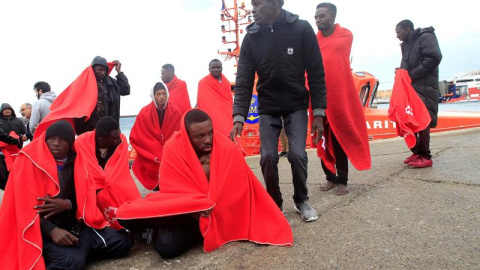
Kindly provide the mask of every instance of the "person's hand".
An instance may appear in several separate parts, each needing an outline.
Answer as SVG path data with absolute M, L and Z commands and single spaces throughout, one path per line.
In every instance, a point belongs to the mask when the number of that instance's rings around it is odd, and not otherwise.
M 199 213 L 201 217 L 208 217 L 211 213 L 213 209 L 213 208 L 203 211 L 200 211 Z
M 37 210 L 37 213 L 43 216 L 47 219 L 52 216 L 62 212 L 69 211 L 72 207 L 70 202 L 68 200 L 64 199 L 57 198 L 53 198 L 48 195 L 45 196 L 47 197 L 40 197 L 36 199 L 39 201 L 43 201 L 46 203 L 42 205 L 38 205 L 34 206 L 34 209 L 39 209 L 41 210 Z
M 122 71 L 121 72 L 121 67 L 122 65 L 120 61 L 116 60 L 115 60 L 112 62 L 116 64 L 115 68 L 117 73 L 121 73 Z
M 65 247 L 70 246 L 74 246 L 78 245 L 78 238 L 69 232 L 63 229 L 56 227 L 58 228 L 53 229 L 51 233 L 50 234 L 52 241 L 59 246 Z
M 232 130 L 230 134 L 230 138 L 233 142 L 237 142 L 235 140 L 235 137 L 241 137 L 242 132 L 243 128 L 243 124 L 240 122 L 235 122 Z
M 316 137 L 314 139 L 314 144 L 317 144 L 320 140 L 323 134 L 324 129 L 323 116 L 315 116 L 313 121 L 312 122 L 311 132 L 311 136 L 314 136 L 316 133 Z

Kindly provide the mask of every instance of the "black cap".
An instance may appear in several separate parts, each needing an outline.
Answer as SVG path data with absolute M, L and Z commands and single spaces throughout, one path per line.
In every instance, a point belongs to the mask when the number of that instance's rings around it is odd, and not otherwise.
M 101 65 L 106 67 L 108 71 L 108 65 L 106 59 L 100 56 L 96 56 L 92 61 L 91 65 L 92 67 L 96 65 Z
M 61 120 L 56 122 L 47 128 L 46 133 L 45 140 L 53 136 L 58 136 L 64 139 L 69 145 L 70 149 L 72 149 L 73 144 L 75 140 L 75 133 L 73 128 L 71 124 L 65 120 Z
M 154 95 L 156 91 L 161 90 L 161 89 L 166 90 L 166 88 L 164 84 L 160 82 L 157 82 L 154 87 L 153 90 Z

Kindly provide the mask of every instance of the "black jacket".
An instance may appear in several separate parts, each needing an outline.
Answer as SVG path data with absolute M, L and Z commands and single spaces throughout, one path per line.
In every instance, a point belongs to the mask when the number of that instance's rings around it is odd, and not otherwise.
M 305 73 L 307 71 L 312 105 L 312 109 L 326 109 L 326 93 L 323 63 L 315 33 L 309 23 L 303 20 L 299 20 L 298 16 L 282 9 L 282 16 L 271 26 L 260 26 L 254 23 L 247 27 L 247 33 L 242 44 L 235 86 L 235 98 L 233 108 L 233 115 L 241 115 L 246 118 L 249 109 L 256 71 L 258 75 L 257 89 L 259 106 L 258 110 L 260 114 L 280 115 L 309 108 L 309 93 L 305 85 Z
M 401 68 L 408 70 L 410 76 L 412 80 L 412 85 L 426 106 L 432 119 L 429 127 L 435 127 L 437 123 L 439 92 L 438 86 L 439 84 L 439 75 L 438 66 L 441 62 L 442 56 L 433 27 L 421 29 L 419 28 L 415 30 L 409 40 L 404 41 L 401 45 L 402 55 Z
M 0 141 L 5 143 L 13 145 L 17 145 L 19 144 L 19 140 L 10 136 L 9 135 L 9 134 L 4 131 L 4 130 L 0 128 Z
M 130 94 L 130 86 L 127 78 L 123 72 L 116 75 L 116 80 L 109 76 L 105 76 L 105 85 L 107 89 L 106 102 L 108 103 L 107 107 L 106 116 L 109 116 L 113 118 L 118 122 L 120 117 L 120 96 L 125 96 Z M 91 115 L 89 120 L 85 123 L 85 118 L 75 119 L 75 129 L 77 136 L 85 132 L 94 130 L 95 126 L 99 119 L 96 114 L 96 107 Z
M 25 134 L 26 134 L 26 128 L 22 121 L 16 117 L 15 112 L 11 106 L 7 103 L 3 103 L 0 108 L 0 129 L 2 129 L 5 133 L 10 134 L 11 131 L 14 131 L 19 137 Z M 8 119 L 4 118 L 2 113 L 5 109 L 9 109 L 12 111 L 12 115 L 10 119 Z M 19 144 L 20 149 L 23 144 L 23 141 Z

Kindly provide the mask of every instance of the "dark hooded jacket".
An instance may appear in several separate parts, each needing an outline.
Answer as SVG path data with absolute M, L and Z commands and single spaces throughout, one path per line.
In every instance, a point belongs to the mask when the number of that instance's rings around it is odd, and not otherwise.
M 247 27 L 247 33 L 242 44 L 235 86 L 235 98 L 233 108 L 233 115 L 240 115 L 246 118 L 250 105 L 256 71 L 258 75 L 257 89 L 259 106 L 258 110 L 259 114 L 282 115 L 309 108 L 309 93 L 305 85 L 305 72 L 307 72 L 310 91 L 312 109 L 326 109 L 326 90 L 325 86 L 323 62 L 315 34 L 310 24 L 306 21 L 300 20 L 298 16 L 282 9 L 282 16 L 271 26 L 260 26 L 254 23 Z
M 22 121 L 16 117 L 15 111 L 13 109 L 8 103 L 3 103 L 0 108 L 0 129 L 2 129 L 5 133 L 10 134 L 11 131 L 14 131 L 19 137 L 25 134 L 26 134 L 26 128 Z M 12 115 L 10 119 L 7 120 L 7 119 L 3 117 L 3 112 L 5 109 L 9 109 L 12 111 Z
M 439 72 L 438 67 L 441 61 L 442 56 L 437 39 L 435 35 L 433 26 L 431 27 L 422 29 L 418 28 L 412 34 L 409 40 L 404 41 L 401 45 L 402 55 L 401 68 L 408 70 L 410 76 L 412 81 L 412 85 L 426 106 L 428 110 L 432 120 L 429 126 L 434 128 L 437 124 L 438 105 L 439 95 L 439 91 L 438 87 L 439 81 Z

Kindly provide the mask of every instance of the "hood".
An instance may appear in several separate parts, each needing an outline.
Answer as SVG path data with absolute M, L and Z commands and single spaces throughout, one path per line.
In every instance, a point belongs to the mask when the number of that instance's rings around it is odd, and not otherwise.
M 288 11 L 282 9 L 282 14 L 281 14 L 279 19 L 274 23 L 274 25 L 280 23 L 286 24 L 290 24 L 293 23 L 299 19 L 299 16 L 292 13 Z M 257 24 L 255 22 L 246 27 L 247 33 L 254 34 L 260 32 L 261 26 Z
M 11 104 L 6 103 L 2 103 L 1 107 L 0 108 L 0 115 L 2 114 L 5 109 L 10 109 L 12 112 L 12 118 L 16 117 L 15 110 L 9 105 Z
M 43 93 L 40 97 L 40 99 L 45 99 L 49 101 L 51 103 L 55 100 L 56 96 L 57 95 L 53 92 L 45 92 L 47 93 Z
M 166 92 L 167 96 L 167 99 L 164 107 L 160 109 L 165 109 L 166 105 L 167 106 L 169 98 L 169 91 L 167 85 L 167 84 L 162 82 L 162 83 L 165 87 Z M 156 86 L 152 87 L 152 88 L 150 92 L 150 96 L 152 100 L 155 105 L 156 108 L 159 109 L 155 100 L 154 93 L 154 87 Z
M 425 33 L 429 33 L 435 35 L 435 29 L 432 27 L 429 27 L 425 28 L 418 28 L 413 32 L 412 37 L 413 40 L 417 38 L 421 35 Z
M 101 65 L 106 67 L 108 72 L 109 69 L 106 59 L 100 56 L 96 56 L 92 61 L 91 65 L 92 67 L 96 65 Z

